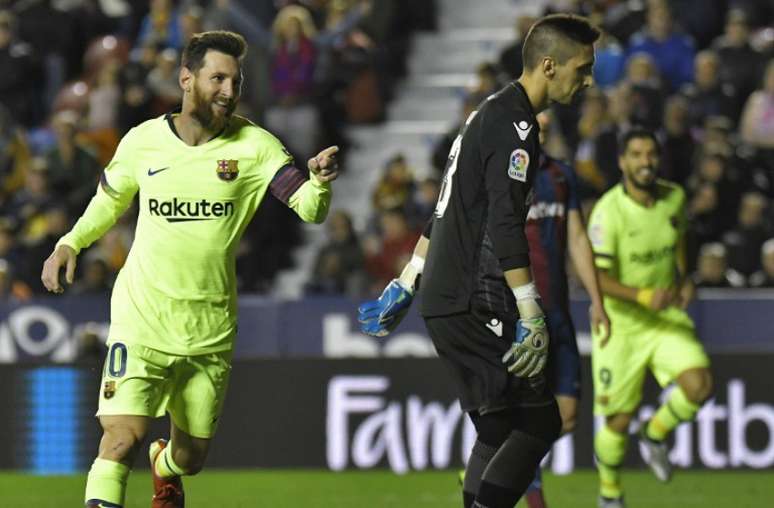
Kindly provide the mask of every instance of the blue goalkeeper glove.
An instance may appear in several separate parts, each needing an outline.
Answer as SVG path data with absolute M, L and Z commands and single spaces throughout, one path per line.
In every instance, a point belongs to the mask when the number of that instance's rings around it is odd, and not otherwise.
M 365 302 L 358 307 L 358 320 L 361 324 L 361 331 L 366 334 L 377 337 L 382 337 L 387 335 L 396 328 L 410 308 L 413 298 L 413 292 L 405 288 L 398 279 L 394 279 L 386 286 L 379 299 Z
M 544 317 L 539 316 L 531 318 L 518 319 L 516 327 L 516 334 L 512 345 L 501 361 L 506 364 L 509 372 L 518 377 L 534 377 L 541 373 L 545 367 L 548 355 L 549 338 Z

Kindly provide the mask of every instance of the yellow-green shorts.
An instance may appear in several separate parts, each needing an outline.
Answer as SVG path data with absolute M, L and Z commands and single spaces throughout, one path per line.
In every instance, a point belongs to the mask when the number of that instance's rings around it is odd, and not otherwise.
M 211 438 L 215 432 L 224 401 L 231 370 L 232 351 L 200 355 L 182 356 L 162 352 L 137 344 L 128 344 L 117 341 L 109 344 L 102 377 L 97 416 L 118 415 L 135 415 L 161 418 L 167 411 L 177 428 L 196 438 Z
M 697 338 L 693 326 L 664 322 L 656 322 L 653 326 L 635 334 L 616 334 L 613 323 L 613 334 L 604 348 L 600 347 L 599 337 L 594 337 L 592 344 L 592 363 L 594 394 L 594 414 L 605 416 L 622 413 L 632 413 L 640 404 L 646 371 L 650 370 L 659 384 L 663 387 L 674 381 L 682 372 L 694 368 L 707 367 L 711 364 L 702 346 Z

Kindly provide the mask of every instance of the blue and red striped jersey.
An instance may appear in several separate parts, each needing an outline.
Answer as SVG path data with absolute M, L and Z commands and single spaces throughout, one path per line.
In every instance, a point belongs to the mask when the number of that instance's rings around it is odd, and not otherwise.
M 533 276 L 545 310 L 568 309 L 569 301 L 566 267 L 567 237 L 567 217 L 569 210 L 579 209 L 576 175 L 572 167 L 556 159 L 542 155 L 540 166 L 534 181 L 534 198 L 528 214 L 525 230 L 529 245 L 529 253 Z

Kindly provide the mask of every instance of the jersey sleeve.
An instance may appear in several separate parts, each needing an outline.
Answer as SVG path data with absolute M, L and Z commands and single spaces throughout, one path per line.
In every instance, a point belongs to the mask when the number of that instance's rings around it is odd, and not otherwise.
M 129 206 L 138 190 L 138 185 L 134 169 L 136 165 L 133 160 L 132 140 L 134 135 L 132 130 L 121 141 L 112 159 L 104 170 L 95 194 L 83 214 L 78 220 L 70 232 L 60 239 L 56 246 L 67 245 L 74 249 L 76 253 L 89 246 L 111 228 Z
M 288 151 L 277 138 L 266 131 L 262 131 L 264 136 L 259 146 L 258 156 L 263 168 L 270 176 L 269 190 L 275 197 L 289 207 L 305 222 L 321 223 L 327 215 L 332 197 L 330 184 L 318 181 L 314 176 L 310 178 L 308 173 L 295 167 L 293 158 Z
M 616 247 L 618 233 L 614 213 L 610 213 L 609 206 L 605 206 L 605 202 L 600 202 L 593 210 L 590 217 L 588 229 L 589 237 L 594 255 L 595 266 L 602 269 L 609 269 L 613 267 L 617 251 Z
M 261 137 L 257 145 L 257 158 L 260 163 L 262 170 L 266 172 L 269 176 L 270 181 L 276 173 L 286 166 L 292 166 L 294 163 L 293 157 L 280 141 L 274 136 L 267 131 L 261 130 Z
M 530 164 L 531 143 L 520 140 L 506 115 L 497 111 L 490 111 L 481 118 L 480 136 L 481 156 L 483 160 L 485 187 L 488 197 L 487 228 L 489 232 L 495 254 L 503 271 L 529 266 L 529 252 L 527 238 L 524 230 L 528 208 L 527 195 L 529 190 L 527 174 Z

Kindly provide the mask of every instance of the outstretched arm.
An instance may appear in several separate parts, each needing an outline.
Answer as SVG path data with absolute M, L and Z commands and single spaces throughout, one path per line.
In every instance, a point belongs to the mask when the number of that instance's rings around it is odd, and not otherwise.
M 286 200 L 279 197 L 285 203 L 304 221 L 318 224 L 323 222 L 327 216 L 332 196 L 330 183 L 338 177 L 338 166 L 335 155 L 339 150 L 337 146 L 332 146 L 323 150 L 316 156 L 308 161 L 309 179 L 303 182 Z M 275 189 L 275 181 L 271 188 L 276 197 L 278 193 Z M 283 180 L 283 177 L 275 177 L 275 180 Z M 300 174 L 294 167 L 289 169 Z M 295 178 L 304 179 L 296 174 Z M 295 177 L 292 174 L 289 178 Z

